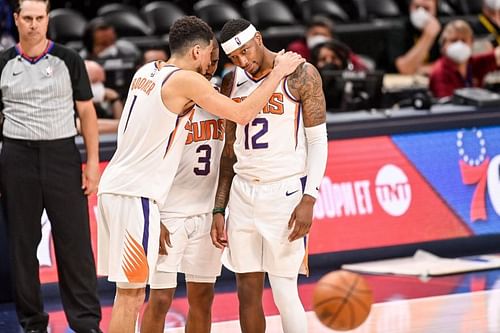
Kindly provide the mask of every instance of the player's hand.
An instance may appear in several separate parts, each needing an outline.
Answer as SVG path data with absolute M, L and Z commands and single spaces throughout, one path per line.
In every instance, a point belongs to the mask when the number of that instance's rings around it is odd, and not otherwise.
M 299 65 L 305 62 L 305 60 L 302 56 L 297 53 L 291 51 L 285 52 L 283 50 L 279 52 L 274 61 L 274 70 L 281 74 L 283 77 L 289 75 L 294 72 Z
M 163 223 L 160 223 L 160 235 L 159 254 L 162 255 L 167 255 L 167 247 L 172 247 L 170 240 L 170 233 Z
M 99 164 L 97 163 L 88 162 L 85 167 L 82 173 L 82 189 L 86 196 L 97 193 L 98 185 L 100 177 Z
M 308 195 L 304 195 L 300 203 L 296 207 L 292 213 L 288 224 L 288 228 L 293 229 L 287 239 L 291 242 L 301 238 L 308 234 L 312 224 L 313 210 L 315 199 Z
M 211 229 L 211 234 L 212 242 L 214 246 L 220 249 L 225 249 L 223 248 L 227 246 L 227 236 L 225 230 L 225 222 L 224 215 L 223 215 L 219 213 L 213 215 L 213 219 Z

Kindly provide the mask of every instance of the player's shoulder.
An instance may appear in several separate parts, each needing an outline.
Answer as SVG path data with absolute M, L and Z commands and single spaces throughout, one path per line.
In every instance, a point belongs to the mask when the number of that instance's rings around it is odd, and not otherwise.
M 291 78 L 298 78 L 306 76 L 315 75 L 319 75 L 319 71 L 318 70 L 315 66 L 308 62 L 304 62 L 296 68 L 296 69 L 293 73 L 288 76 Z

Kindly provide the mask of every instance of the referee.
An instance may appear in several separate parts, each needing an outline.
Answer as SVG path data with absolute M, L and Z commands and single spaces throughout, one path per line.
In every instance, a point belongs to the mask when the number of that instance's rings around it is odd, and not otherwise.
M 77 333 L 100 332 L 99 325 L 101 312 L 96 290 L 95 264 L 91 249 L 86 196 L 96 192 L 99 179 L 98 137 L 96 116 L 88 77 L 82 60 L 76 53 L 47 39 L 48 15 L 50 5 L 48 0 L 18 0 L 14 13 L 14 20 L 18 30 L 20 43 L 0 54 L 0 84 L 2 111 L 4 116 L 3 131 L 3 145 L 0 157 L 0 186 L 2 203 L 6 212 L 14 289 L 14 296 L 18 318 L 25 333 L 47 332 L 48 314 L 44 312 L 40 286 L 37 246 L 41 238 L 41 214 L 45 208 L 51 222 L 62 302 L 69 325 Z M 75 107 L 80 120 L 87 153 L 87 164 L 82 174 L 80 154 L 73 139 L 77 133 L 75 125 Z

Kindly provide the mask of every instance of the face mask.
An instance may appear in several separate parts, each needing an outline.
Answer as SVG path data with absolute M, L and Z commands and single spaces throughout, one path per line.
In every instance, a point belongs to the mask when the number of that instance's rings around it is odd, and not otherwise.
M 97 57 L 101 58 L 112 57 L 116 57 L 118 54 L 118 49 L 115 44 L 110 46 L 100 52 L 97 56 Z
M 419 8 L 415 10 L 410 13 L 410 20 L 413 26 L 418 29 L 421 30 L 425 27 L 429 20 L 431 16 L 431 14 L 423 8 L 419 6 Z
M 471 55 L 472 51 L 469 45 L 461 41 L 457 41 L 449 45 L 446 50 L 446 56 L 453 61 L 458 64 L 462 64 L 466 62 L 467 62 Z
M 330 38 L 325 36 L 319 35 L 314 35 L 316 36 L 307 37 L 306 39 L 306 43 L 309 49 L 313 49 L 316 46 L 322 43 L 326 42 L 330 40 Z
M 500 0 L 485 0 L 484 4 L 489 8 L 495 10 L 500 10 Z
M 319 69 L 322 70 L 327 70 L 325 71 L 332 70 L 341 70 L 345 68 L 343 68 L 337 64 L 333 63 L 328 63 Z
M 101 82 L 91 83 L 91 88 L 93 95 L 93 102 L 98 103 L 100 103 L 104 101 L 105 93 L 105 88 L 103 83 Z

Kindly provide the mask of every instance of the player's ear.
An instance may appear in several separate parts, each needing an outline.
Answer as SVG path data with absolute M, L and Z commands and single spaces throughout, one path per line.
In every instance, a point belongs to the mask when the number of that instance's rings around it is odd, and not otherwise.
M 263 42 L 262 41 L 262 36 L 260 32 L 256 32 L 256 34 L 254 38 L 258 46 L 262 46 Z
M 194 60 L 195 60 L 199 59 L 200 55 L 201 48 L 199 44 L 196 44 L 191 50 L 191 55 Z

